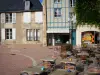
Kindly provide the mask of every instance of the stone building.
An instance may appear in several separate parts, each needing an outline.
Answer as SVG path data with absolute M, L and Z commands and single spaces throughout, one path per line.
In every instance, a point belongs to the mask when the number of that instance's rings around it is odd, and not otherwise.
M 43 40 L 42 36 L 43 38 L 42 32 L 43 34 L 43 23 L 42 12 L 43 14 L 42 10 L 42 6 L 40 2 L 38 1 L 40 0 L 11 0 L 7 1 L 5 0 L 1 0 L 0 3 L 0 32 L 1 30 L 0 43 L 3 44 L 41 44 L 43 43 L 42 39 Z

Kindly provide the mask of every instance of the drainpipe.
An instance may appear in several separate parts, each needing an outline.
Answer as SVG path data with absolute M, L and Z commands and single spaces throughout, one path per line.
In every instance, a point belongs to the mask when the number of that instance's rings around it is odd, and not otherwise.
M 71 45 L 71 31 L 70 26 L 71 28 L 70 24 L 71 25 L 70 13 L 70 0 L 68 0 L 68 17 L 69 29 L 69 33 L 70 39 L 69 37 L 69 42 Z
M 43 39 L 42 37 L 43 41 L 43 46 L 47 46 L 47 0 L 44 0 L 43 3 L 43 31 L 42 29 L 43 33 L 42 31 L 43 35 Z

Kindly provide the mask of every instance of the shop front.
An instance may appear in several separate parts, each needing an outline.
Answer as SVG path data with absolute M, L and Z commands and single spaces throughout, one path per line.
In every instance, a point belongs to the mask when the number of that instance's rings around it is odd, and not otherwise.
M 69 33 L 48 33 L 47 35 L 47 39 L 48 45 L 54 45 L 52 46 L 62 44 L 69 43 L 70 35 Z

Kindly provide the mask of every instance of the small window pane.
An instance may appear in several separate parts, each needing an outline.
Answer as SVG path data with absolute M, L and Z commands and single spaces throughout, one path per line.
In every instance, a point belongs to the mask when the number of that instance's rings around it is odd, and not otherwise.
M 9 39 L 9 36 L 6 36 L 6 39 Z
M 10 34 L 10 39 L 12 39 L 12 36 Z

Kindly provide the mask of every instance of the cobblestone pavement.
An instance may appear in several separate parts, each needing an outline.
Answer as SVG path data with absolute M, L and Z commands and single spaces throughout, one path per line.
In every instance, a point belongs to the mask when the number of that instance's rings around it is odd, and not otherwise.
M 0 45 L 0 75 L 19 75 L 20 71 L 21 71 L 25 68 L 29 67 L 33 65 L 36 65 L 41 62 L 40 58 L 41 59 L 49 55 L 52 55 L 53 50 L 52 48 L 50 49 L 47 47 L 43 47 L 40 45 Z

